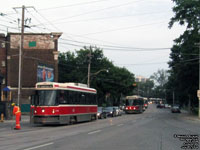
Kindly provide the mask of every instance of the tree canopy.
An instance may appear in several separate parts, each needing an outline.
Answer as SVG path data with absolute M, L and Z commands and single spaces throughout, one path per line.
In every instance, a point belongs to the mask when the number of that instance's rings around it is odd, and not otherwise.
M 186 26 L 186 29 L 182 35 L 181 36 L 174 40 L 174 44 L 172 48 L 171 49 L 169 67 L 170 67 L 169 74 L 170 72 L 169 81 L 166 88 L 168 88 L 170 93 L 175 92 L 175 99 L 177 103 L 183 104 L 187 104 L 189 95 L 192 99 L 192 103 L 193 105 L 197 104 L 197 97 L 196 95 L 198 87 L 198 64 L 199 58 L 198 54 L 199 52 L 198 47 L 196 44 L 200 42 L 200 37 L 198 31 L 199 31 L 200 23 L 200 0 L 174 0 L 172 1 L 176 4 L 173 8 L 173 12 L 175 13 L 174 17 L 172 17 L 169 23 L 169 26 L 171 29 L 176 22 L 182 25 Z M 171 96 L 172 97 L 169 93 L 168 100 Z
M 91 51 L 91 67 L 90 72 L 91 70 L 90 79 L 90 87 L 97 89 L 98 93 L 98 101 L 99 105 L 101 105 L 107 103 L 107 105 L 120 105 L 121 101 L 121 96 L 124 95 L 124 96 L 132 94 L 133 88 L 133 84 L 135 81 L 134 74 L 131 73 L 125 68 L 118 67 L 114 65 L 113 64 L 110 60 L 104 56 L 103 51 L 103 50 L 97 47 L 85 47 L 75 52 L 71 52 L 69 51 L 64 53 L 60 53 L 59 58 L 59 82 L 66 82 L 87 83 L 88 69 L 88 63 L 90 58 L 89 55 Z

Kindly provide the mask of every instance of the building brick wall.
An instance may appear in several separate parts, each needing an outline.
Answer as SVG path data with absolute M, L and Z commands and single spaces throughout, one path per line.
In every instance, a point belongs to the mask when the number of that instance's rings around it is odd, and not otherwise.
M 4 87 L 6 83 L 5 81 L 7 80 L 5 80 L 6 74 L 6 38 L 4 34 L 0 34 L 0 73 L 4 78 L 3 82 L 2 87 Z
M 54 72 L 54 81 L 57 82 L 58 80 L 58 61 L 57 59 L 56 61 L 54 56 L 58 51 L 57 47 L 58 43 L 57 44 L 59 36 L 60 38 L 61 33 L 39 34 L 26 33 L 25 35 L 24 33 L 24 42 L 22 60 L 22 74 L 21 78 L 22 84 L 21 99 L 20 103 L 26 104 L 30 104 L 29 96 L 34 94 L 34 92 L 33 87 L 34 89 L 36 82 L 37 84 L 37 77 L 38 65 L 43 64 L 52 68 L 53 68 Z M 7 39 L 6 44 L 6 49 L 1 50 L 3 49 L 0 48 L 0 70 L 1 68 L 1 60 L 3 59 L 7 60 L 6 67 L 4 67 L 4 73 L 7 78 L 7 86 L 11 88 L 12 92 L 12 101 L 17 102 L 18 75 L 19 73 L 19 58 L 20 38 L 20 34 L 18 33 L 8 33 L 7 37 L 3 39 Z M 0 39 L 1 41 L 1 36 Z

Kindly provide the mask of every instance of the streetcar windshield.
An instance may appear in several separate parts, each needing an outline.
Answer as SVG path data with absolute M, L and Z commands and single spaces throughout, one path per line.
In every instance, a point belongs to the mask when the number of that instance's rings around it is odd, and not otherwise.
M 142 101 L 140 100 L 126 100 L 126 106 L 140 105 L 142 104 Z
M 54 90 L 40 90 L 42 91 L 38 91 L 38 101 L 39 99 L 38 104 L 40 106 L 52 106 L 57 104 L 56 99 L 56 91 Z

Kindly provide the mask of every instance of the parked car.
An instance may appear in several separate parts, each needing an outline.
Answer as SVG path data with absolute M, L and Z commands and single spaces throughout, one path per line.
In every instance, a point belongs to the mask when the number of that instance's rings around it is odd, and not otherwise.
M 116 111 L 115 107 L 105 107 L 104 110 L 106 112 L 107 116 L 114 117 L 118 116 L 117 115 L 117 109 Z
M 116 110 L 116 116 L 121 116 L 122 114 L 122 110 L 120 108 L 116 106 L 116 107 L 113 108 Z
M 171 105 L 167 104 L 165 104 L 165 108 L 171 108 Z
M 158 103 L 157 108 L 165 108 L 165 105 L 163 104 L 159 104 Z
M 172 105 L 171 112 L 174 113 L 181 113 L 179 105 L 174 105 L 173 107 Z
M 103 107 L 98 107 L 97 115 L 98 119 L 102 119 L 107 118 L 107 113 L 105 112 Z

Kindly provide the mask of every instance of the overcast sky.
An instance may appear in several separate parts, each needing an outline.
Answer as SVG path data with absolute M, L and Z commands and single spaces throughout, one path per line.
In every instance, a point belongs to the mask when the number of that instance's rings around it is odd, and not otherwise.
M 16 9 L 16 13 L 12 7 L 31 6 L 35 8 L 28 7 L 25 12 L 26 24 L 31 27 L 30 29 L 26 28 L 25 31 L 30 33 L 36 33 L 63 32 L 63 33 L 59 41 L 59 50 L 60 52 L 77 50 L 84 46 L 95 45 L 102 48 L 105 56 L 117 66 L 124 67 L 136 75 L 141 75 L 147 78 L 159 69 L 168 69 L 167 63 L 169 59 L 170 48 L 173 44 L 173 40 L 183 33 L 185 27 L 182 27 L 177 24 L 171 29 L 168 28 L 168 22 L 173 15 L 172 8 L 174 5 L 171 0 L 7 0 L 1 2 L 0 9 L 0 13 L 3 13 L 7 15 L 0 16 L 0 32 L 4 33 L 8 30 L 10 32 L 19 32 L 18 19 L 21 19 L 21 9 Z M 27 20 L 31 17 L 31 21 Z

